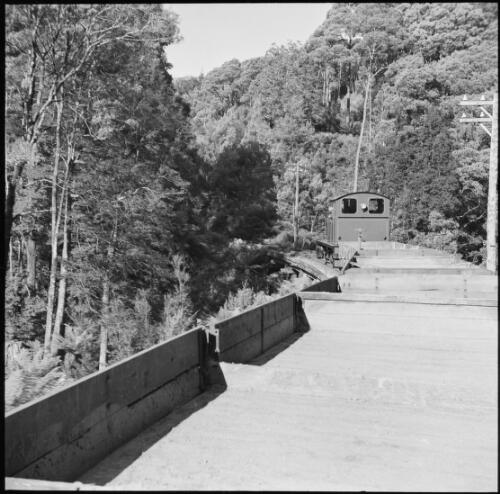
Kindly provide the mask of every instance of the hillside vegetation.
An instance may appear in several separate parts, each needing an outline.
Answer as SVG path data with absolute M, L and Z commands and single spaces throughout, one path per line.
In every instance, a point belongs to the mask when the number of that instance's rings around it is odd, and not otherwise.
M 356 163 L 359 170 L 358 189 L 379 191 L 393 199 L 393 235 L 396 240 L 413 241 L 459 252 L 468 260 L 482 260 L 485 231 L 489 137 L 479 126 L 460 124 L 457 119 L 462 110 L 457 104 L 465 92 L 470 96 L 491 95 L 498 85 L 498 5 L 491 3 L 378 3 L 374 4 L 333 4 L 325 20 L 305 43 L 274 47 L 263 57 L 245 61 L 231 60 L 204 76 L 180 79 L 174 83 L 191 107 L 191 124 L 201 155 L 211 163 L 225 147 L 258 141 L 268 149 L 275 178 L 280 219 L 292 225 L 296 168 L 300 174 L 299 228 L 318 231 L 331 199 L 353 190 Z
M 466 259 L 481 262 L 484 251 L 489 137 L 478 127 L 458 124 L 458 101 L 464 92 L 474 97 L 497 90 L 497 5 L 492 3 L 409 4 L 333 4 L 326 18 L 305 43 L 273 47 L 262 57 L 245 61 L 231 60 L 203 76 L 172 80 L 167 48 L 179 40 L 178 19 L 159 5 L 88 4 L 10 5 L 6 6 L 5 80 L 6 108 L 5 118 L 6 174 L 4 256 L 7 407 L 15 405 L 164 340 L 233 307 L 235 300 L 260 300 L 282 291 L 282 254 L 293 231 L 303 239 L 323 232 L 325 214 L 332 198 L 352 190 L 356 172 L 359 189 L 377 190 L 393 198 L 393 238 L 459 251 Z M 298 203 L 295 196 L 297 169 L 299 174 Z

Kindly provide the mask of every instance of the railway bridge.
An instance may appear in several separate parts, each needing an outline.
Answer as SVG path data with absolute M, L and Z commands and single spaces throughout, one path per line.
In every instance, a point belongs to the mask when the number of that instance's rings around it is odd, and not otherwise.
M 328 276 L 303 291 L 251 309 L 217 324 L 211 330 L 195 329 L 87 377 L 64 390 L 21 407 L 6 415 L 6 488 L 104 490 L 343 490 L 494 491 L 498 488 L 497 457 L 498 357 L 497 276 L 441 252 L 388 242 L 365 243 L 351 260 L 351 269 L 325 272 Z M 302 258 L 295 261 L 320 269 L 321 260 Z

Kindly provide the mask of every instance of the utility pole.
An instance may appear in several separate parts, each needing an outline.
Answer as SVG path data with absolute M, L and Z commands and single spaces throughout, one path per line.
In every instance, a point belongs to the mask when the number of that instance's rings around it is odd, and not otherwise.
M 365 89 L 365 94 L 363 110 L 363 117 L 356 155 L 355 160 L 354 178 L 353 185 L 353 192 L 357 192 L 358 188 L 358 181 L 359 165 L 360 155 L 363 138 L 365 124 L 367 111 L 367 104 L 370 90 L 371 82 L 371 74 L 369 74 L 366 82 Z
M 488 193 L 487 224 L 487 261 L 486 266 L 489 271 L 497 272 L 498 267 L 497 252 L 498 192 L 497 188 L 498 146 L 498 93 L 493 93 L 493 100 L 486 100 L 483 94 L 480 100 L 468 100 L 466 94 L 460 102 L 460 106 L 469 106 L 479 108 L 481 111 L 479 117 L 467 117 L 465 111 L 459 121 L 463 123 L 479 123 L 482 129 L 491 137 L 490 152 L 489 182 Z M 491 114 L 484 108 L 486 106 L 492 106 Z M 483 124 L 485 123 L 491 123 L 491 131 Z

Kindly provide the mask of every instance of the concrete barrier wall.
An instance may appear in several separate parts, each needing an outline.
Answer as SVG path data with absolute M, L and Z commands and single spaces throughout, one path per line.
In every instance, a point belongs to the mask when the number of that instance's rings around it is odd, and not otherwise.
M 196 328 L 170 340 L 139 353 L 104 370 L 90 375 L 61 390 L 10 411 L 5 417 L 5 476 L 58 481 L 73 481 L 121 445 L 161 418 L 198 395 L 212 382 L 218 382 L 213 356 L 213 335 L 208 339 L 204 329 Z M 219 352 L 215 361 L 236 362 L 247 362 L 298 331 L 306 331 L 301 302 L 295 294 L 290 294 L 217 323 Z M 335 278 L 317 284 L 332 288 L 339 285 Z
M 192 399 L 205 388 L 204 375 L 207 353 L 205 332 L 200 327 L 139 353 L 104 370 L 90 375 L 59 391 L 17 408 L 5 415 L 5 476 L 71 481 L 90 468 L 111 452 L 178 406 Z
M 296 295 L 292 294 L 276 300 L 261 307 L 262 312 L 263 342 L 263 353 L 270 348 L 288 337 L 297 330 L 296 325 Z
M 326 280 L 321 281 L 317 283 L 313 284 L 306 288 L 301 291 L 303 292 L 331 292 L 336 293 L 341 291 L 340 285 L 337 277 L 333 277 Z
M 245 363 L 259 355 L 282 340 L 293 334 L 296 329 L 295 319 L 296 305 L 296 294 L 291 294 L 249 310 L 236 316 L 217 323 L 215 327 L 218 332 L 219 354 L 219 361 Z
M 443 251 L 428 248 L 408 249 L 371 249 L 362 247 L 361 254 L 364 257 L 374 256 L 384 258 L 396 258 L 431 256 L 436 256 L 460 260 L 460 256 Z
M 472 270 L 467 274 L 434 274 L 424 272 L 420 273 L 411 273 L 407 272 L 395 273 L 362 273 L 360 269 L 359 273 L 349 273 L 340 278 L 340 284 L 343 290 L 351 290 L 359 293 L 364 290 L 379 290 L 382 292 L 387 292 L 396 290 L 407 291 L 437 291 L 437 290 L 454 293 L 460 296 L 466 296 L 470 294 L 482 292 L 496 292 L 498 288 L 498 280 L 496 276 L 476 273 Z

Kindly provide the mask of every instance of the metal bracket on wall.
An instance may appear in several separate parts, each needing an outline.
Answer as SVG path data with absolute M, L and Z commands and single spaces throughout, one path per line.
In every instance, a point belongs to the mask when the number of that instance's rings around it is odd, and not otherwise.
M 207 334 L 207 339 L 209 339 L 209 336 L 212 335 L 215 337 L 215 349 L 214 349 L 216 353 L 220 353 L 220 349 L 219 342 L 220 344 L 219 330 L 214 328 L 215 329 L 210 329 L 210 328 L 205 330 Z

